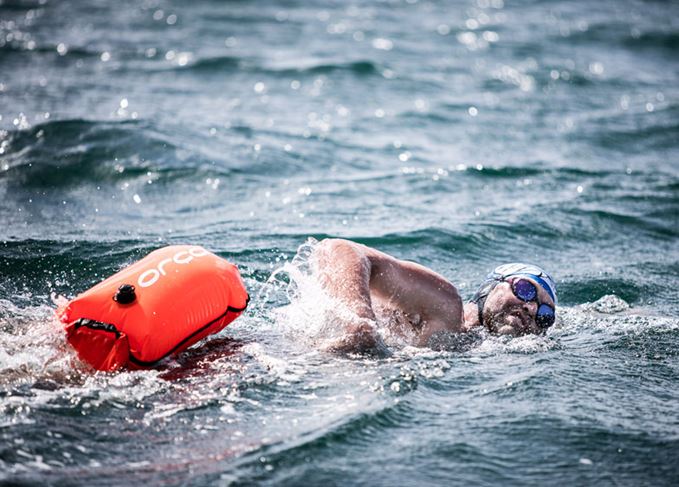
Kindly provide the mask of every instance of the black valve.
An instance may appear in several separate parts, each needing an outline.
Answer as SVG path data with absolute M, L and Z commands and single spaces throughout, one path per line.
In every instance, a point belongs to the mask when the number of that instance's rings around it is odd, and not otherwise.
M 130 284 L 123 284 L 119 286 L 118 290 L 112 299 L 120 304 L 129 304 L 135 301 L 136 297 L 135 291 L 135 287 Z

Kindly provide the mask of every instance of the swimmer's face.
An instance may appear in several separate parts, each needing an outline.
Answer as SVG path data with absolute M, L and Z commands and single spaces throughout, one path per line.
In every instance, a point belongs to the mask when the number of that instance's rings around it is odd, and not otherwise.
M 512 277 L 498 284 L 487 297 L 483 311 L 483 321 L 491 332 L 515 336 L 530 334 L 539 334 L 545 330 L 536 323 L 537 308 L 541 304 L 546 304 L 554 308 L 554 302 L 544 289 L 533 280 L 523 276 L 519 277 Z M 524 279 L 533 283 L 537 291 L 537 301 L 523 301 L 514 294 L 511 284 L 516 279 Z

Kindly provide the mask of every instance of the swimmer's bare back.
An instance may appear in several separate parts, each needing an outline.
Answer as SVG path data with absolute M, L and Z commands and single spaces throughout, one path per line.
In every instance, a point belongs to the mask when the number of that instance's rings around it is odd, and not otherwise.
M 343 323 L 346 333 L 343 338 L 326 346 L 328 350 L 340 352 L 364 352 L 379 351 L 383 345 L 375 329 L 378 309 L 393 309 L 407 317 L 416 338 L 413 345 L 426 346 L 433 334 L 441 331 L 464 332 L 463 305 L 456 287 L 440 275 L 417 263 L 400 260 L 370 247 L 343 239 L 326 239 L 319 243 L 314 255 L 320 281 L 327 292 L 354 312 L 356 317 L 352 322 Z

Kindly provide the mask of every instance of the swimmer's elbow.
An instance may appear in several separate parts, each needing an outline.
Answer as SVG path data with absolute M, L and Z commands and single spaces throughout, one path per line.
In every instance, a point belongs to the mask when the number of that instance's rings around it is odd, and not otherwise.
M 324 253 L 332 255 L 333 254 L 338 254 L 357 253 L 357 244 L 348 240 L 337 238 L 327 238 L 318 243 L 318 250 Z
M 358 244 L 347 240 L 331 238 L 320 242 L 317 249 L 319 261 L 321 268 L 329 269 L 330 268 L 340 269 L 344 272 L 350 272 L 353 270 L 359 270 L 364 271 L 369 263 L 368 259 Z

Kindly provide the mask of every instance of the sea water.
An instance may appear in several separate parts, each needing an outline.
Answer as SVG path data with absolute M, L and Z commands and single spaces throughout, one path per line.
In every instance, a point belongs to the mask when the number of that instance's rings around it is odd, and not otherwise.
M 15 485 L 484 485 L 677 485 L 679 441 L 679 217 L 679 8 L 676 2 L 528 0 L 409 1 L 144 1 L 0 0 L 0 483 Z M 484 335 L 439 352 L 391 339 L 386 357 L 338 356 L 320 351 L 319 343 L 339 334 L 335 305 L 314 280 L 307 263 L 315 239 L 345 237 L 430 267 L 452 281 L 466 299 L 495 264 L 518 260 L 542 264 L 557 280 L 560 301 L 557 323 L 545 336 L 512 338 Z M 157 248 L 174 243 L 199 244 L 238 264 L 253 300 L 250 309 L 228 328 L 154 370 L 96 374 L 75 358 L 52 314 L 57 300 L 71 297 Z

